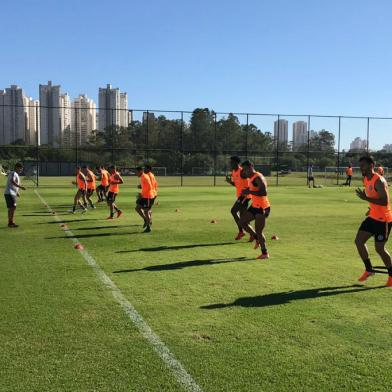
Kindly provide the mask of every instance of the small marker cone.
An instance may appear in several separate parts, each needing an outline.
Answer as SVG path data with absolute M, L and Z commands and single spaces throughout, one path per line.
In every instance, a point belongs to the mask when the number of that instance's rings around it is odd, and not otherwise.
M 155 205 L 158 206 L 159 204 L 159 202 L 156 202 Z
M 79 244 L 77 244 L 73 247 L 78 250 L 83 250 L 84 249 L 82 245 L 78 243 Z
M 177 208 L 175 211 L 176 212 L 180 212 L 180 209 Z
M 279 240 L 279 237 L 277 235 L 273 235 L 271 238 L 271 240 Z
M 212 219 L 210 223 L 212 224 L 216 224 L 217 222 L 217 220 L 213 219 L 213 221 Z

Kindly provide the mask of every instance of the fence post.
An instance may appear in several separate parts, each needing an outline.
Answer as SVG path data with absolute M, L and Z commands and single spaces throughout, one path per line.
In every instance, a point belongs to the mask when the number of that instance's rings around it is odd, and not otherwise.
M 306 182 L 308 187 L 309 185 L 309 174 L 310 156 L 310 135 L 311 129 L 310 131 L 311 123 L 311 117 L 312 116 L 308 115 L 308 126 L 307 145 L 307 158 L 306 177 Z
M 248 159 L 248 141 L 249 125 L 249 115 L 247 112 L 246 117 L 246 126 L 245 143 L 245 158 Z
M 74 116 L 75 120 L 75 159 L 76 163 L 75 166 L 78 166 L 79 162 L 78 149 L 77 136 L 78 120 L 77 113 L 77 109 L 75 106 L 74 110 L 75 110 Z M 71 136 L 71 131 L 70 134 Z
M 180 144 L 181 162 L 180 172 L 181 178 L 181 188 L 183 185 L 183 176 L 184 158 L 183 139 L 183 130 L 184 126 L 183 111 L 181 111 L 181 118 L 180 137 Z
M 38 120 L 38 113 L 39 107 L 37 106 L 35 106 L 35 118 L 36 124 L 35 122 L 36 136 L 36 170 L 37 176 L 36 174 L 37 187 L 39 187 L 40 167 L 40 157 L 39 140 L 39 136 L 40 128 Z
M 217 132 L 217 115 L 218 114 L 214 113 L 214 188 L 216 185 L 216 172 L 217 148 L 216 142 Z
M 367 121 L 367 145 L 366 149 L 368 155 L 369 152 L 369 137 L 370 123 L 370 119 L 368 116 Z
M 280 185 L 279 184 L 279 153 L 280 135 L 280 116 L 278 113 L 277 126 L 278 124 L 277 129 L 276 147 L 276 186 Z
M 115 165 L 114 150 L 114 134 L 115 130 L 114 129 L 116 125 L 114 114 L 114 110 L 116 109 L 111 109 L 111 124 L 112 122 L 111 129 L 111 160 L 113 165 Z
M 339 116 L 338 125 L 338 146 L 337 163 L 337 185 L 339 185 L 340 169 L 340 148 L 341 130 L 341 116 Z
M 146 116 L 146 127 L 145 144 L 146 149 L 145 152 L 145 158 L 147 162 L 149 158 L 149 123 L 149 112 L 147 109 Z

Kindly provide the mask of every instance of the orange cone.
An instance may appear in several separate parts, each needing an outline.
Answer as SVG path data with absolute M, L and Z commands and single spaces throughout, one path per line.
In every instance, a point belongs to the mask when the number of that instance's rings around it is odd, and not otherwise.
M 217 220 L 213 219 L 213 221 L 212 219 L 210 223 L 212 224 L 216 224 L 217 222 Z
M 279 237 L 277 235 L 273 235 L 271 238 L 271 240 L 279 240 Z
M 84 249 L 82 245 L 79 243 L 75 245 L 74 248 L 78 250 L 83 250 Z

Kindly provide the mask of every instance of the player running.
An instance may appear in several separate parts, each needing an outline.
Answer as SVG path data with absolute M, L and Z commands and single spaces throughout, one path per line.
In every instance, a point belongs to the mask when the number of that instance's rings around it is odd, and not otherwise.
M 72 184 L 77 185 L 77 191 L 74 197 L 74 202 L 71 213 L 75 214 L 75 213 L 77 206 L 81 207 L 83 213 L 87 212 L 86 191 L 87 193 L 87 180 L 80 167 L 77 167 L 76 180 L 77 181 L 72 181 Z
M 152 196 L 153 196 L 150 202 L 150 206 L 148 210 L 148 217 L 150 225 L 151 227 L 152 225 L 152 208 L 158 195 L 158 183 L 155 176 L 152 171 L 152 167 L 149 165 L 145 165 L 144 171 L 149 177 L 151 182 L 152 190 Z M 145 229 L 147 226 L 145 222 L 144 227 Z
M 267 183 L 265 177 L 259 172 L 255 171 L 253 164 L 249 161 L 245 161 L 241 165 L 245 175 L 249 180 L 249 189 L 243 190 L 241 194 L 244 196 L 250 195 L 251 197 L 252 203 L 246 212 L 244 212 L 240 219 L 240 224 L 251 236 L 251 238 L 256 238 L 256 244 L 255 249 L 261 246 L 261 254 L 256 259 L 269 259 L 269 254 L 266 247 L 266 240 L 263 231 L 266 224 L 266 220 L 270 214 L 270 205 L 267 193 Z M 255 230 L 250 226 L 250 222 L 255 220 Z
M 116 211 L 118 219 L 122 215 L 122 211 L 119 209 L 115 203 L 115 201 L 120 189 L 120 185 L 123 184 L 123 180 L 116 168 L 117 167 L 113 165 L 109 167 L 110 178 L 109 176 L 109 190 L 107 196 L 107 201 L 110 211 L 110 216 L 106 220 L 110 220 L 114 219 L 114 214 Z
M 236 195 L 237 199 L 231 209 L 231 213 L 237 225 L 238 229 L 238 233 L 234 240 L 239 240 L 245 236 L 244 230 L 240 223 L 240 218 L 247 210 L 251 196 L 249 195 L 242 195 L 242 191 L 249 188 L 249 181 L 240 165 L 240 158 L 237 156 L 232 156 L 230 159 L 230 166 L 232 170 L 231 175 L 227 176 L 225 181 L 236 188 Z
M 144 171 L 142 167 L 137 167 L 136 169 L 137 175 L 140 179 L 140 185 L 137 187 L 142 190 L 136 202 L 135 211 L 141 216 L 144 221 L 144 226 L 145 228 L 144 233 L 148 233 L 151 232 L 151 224 L 149 216 L 149 211 L 151 203 L 151 200 L 154 196 L 153 189 L 150 178 Z
M 23 166 L 20 162 L 15 165 L 14 171 L 10 171 L 7 176 L 6 187 L 5 185 L 4 196 L 5 200 L 8 211 L 8 228 L 16 228 L 19 226 L 14 223 L 14 215 L 16 210 L 17 202 L 17 197 L 20 197 L 19 190 L 25 190 L 26 188 L 21 185 L 20 179 L 19 175 L 23 172 Z
M 109 179 L 110 175 L 108 171 L 106 170 L 104 166 L 98 167 L 98 171 L 100 178 L 101 183 L 100 184 L 97 188 L 98 203 L 103 201 L 106 200 L 109 187 Z
M 93 194 L 96 188 L 96 177 L 93 171 L 87 166 L 83 166 L 82 169 L 84 175 L 85 175 L 87 183 L 86 199 L 89 204 L 91 208 L 95 209 L 96 208 L 93 203 L 91 199 L 91 197 Z
M 369 210 L 366 218 L 362 223 L 357 234 L 355 241 L 359 254 L 365 266 L 366 270 L 359 279 L 360 282 L 364 282 L 371 276 L 375 275 L 369 256 L 368 250 L 366 244 L 370 237 L 374 236 L 375 240 L 375 249 L 387 268 L 389 277 L 386 286 L 392 288 L 392 267 L 391 256 L 385 248 L 392 226 L 392 211 L 390 205 L 390 199 L 387 181 L 379 174 L 374 172 L 374 161 L 371 157 L 365 156 L 359 160 L 361 172 L 364 177 L 364 183 L 365 189 L 362 191 L 359 187 L 356 191 L 357 196 L 362 200 L 369 202 Z
M 346 181 L 344 185 L 347 186 L 351 186 L 352 177 L 353 173 L 353 169 L 351 164 L 349 164 L 345 171 L 346 173 Z

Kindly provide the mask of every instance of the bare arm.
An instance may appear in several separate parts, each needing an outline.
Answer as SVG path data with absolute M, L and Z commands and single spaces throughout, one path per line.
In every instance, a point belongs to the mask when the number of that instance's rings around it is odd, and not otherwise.
M 248 194 L 256 196 L 267 196 L 267 192 L 265 184 L 261 179 L 260 177 L 256 177 L 255 181 L 257 186 L 258 186 L 258 190 L 256 191 L 251 191 L 248 189 L 243 190 L 242 193 L 244 195 L 248 195 Z
M 380 179 L 376 181 L 375 186 L 375 190 L 379 193 L 380 197 L 376 199 L 367 197 L 365 191 L 358 188 L 356 191 L 357 196 L 362 200 L 364 200 L 377 205 L 383 206 L 387 206 L 388 202 L 388 197 L 386 188 L 381 180 Z

